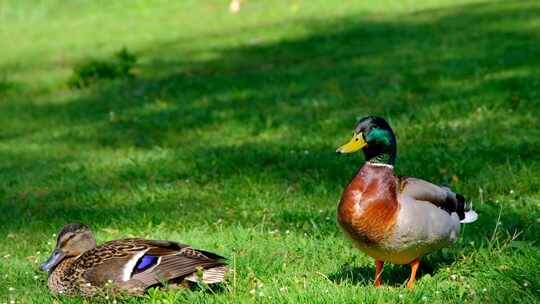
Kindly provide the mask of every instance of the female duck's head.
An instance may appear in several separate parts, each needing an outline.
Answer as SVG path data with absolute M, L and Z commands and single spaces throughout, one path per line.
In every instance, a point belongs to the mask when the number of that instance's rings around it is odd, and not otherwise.
M 91 230 L 86 225 L 76 223 L 65 225 L 58 234 L 56 246 L 48 260 L 40 266 L 41 270 L 52 272 L 61 262 L 67 258 L 77 257 L 83 253 L 96 247 L 96 240 Z
M 393 131 L 387 122 L 382 118 L 374 116 L 366 116 L 357 123 L 352 139 L 346 144 L 340 147 L 335 151 L 338 153 L 352 153 L 361 150 L 364 152 L 365 158 L 367 162 L 394 165 L 396 154 L 396 140 Z

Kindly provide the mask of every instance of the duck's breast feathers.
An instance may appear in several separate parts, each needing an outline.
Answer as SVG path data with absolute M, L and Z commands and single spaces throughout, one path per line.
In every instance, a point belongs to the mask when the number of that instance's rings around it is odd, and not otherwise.
M 399 208 L 397 199 L 398 181 L 393 172 L 392 167 L 366 164 L 360 170 L 345 190 L 342 196 L 338 209 L 338 220 L 343 229 L 355 240 L 359 241 L 365 244 L 373 244 L 380 243 L 392 229 L 395 223 L 397 213 Z

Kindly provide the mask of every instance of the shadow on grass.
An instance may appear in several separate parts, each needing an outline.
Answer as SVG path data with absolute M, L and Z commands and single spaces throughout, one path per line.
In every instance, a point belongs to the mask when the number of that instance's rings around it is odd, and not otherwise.
M 328 278 L 335 283 L 340 284 L 347 282 L 353 284 L 366 286 L 373 285 L 375 274 L 375 264 L 373 261 L 372 265 L 358 266 L 347 264 L 341 265 L 338 270 L 328 275 Z M 410 265 L 398 265 L 387 263 L 384 266 L 382 276 L 383 285 L 395 287 L 404 287 L 410 277 L 411 269 Z M 451 265 L 456 260 L 452 257 L 446 257 L 441 254 L 434 254 L 421 260 L 416 277 L 417 282 L 421 280 L 424 275 L 434 276 L 436 274 L 437 270 Z
M 375 265 L 367 266 L 355 267 L 348 264 L 344 264 L 335 272 L 327 276 L 332 281 L 338 284 L 342 284 L 346 282 L 357 285 L 368 286 L 374 284 L 375 272 Z M 410 275 L 410 267 L 404 265 L 399 267 L 385 267 L 382 275 L 383 285 L 396 287 L 405 285 Z M 417 278 L 418 280 L 425 273 L 421 265 Z

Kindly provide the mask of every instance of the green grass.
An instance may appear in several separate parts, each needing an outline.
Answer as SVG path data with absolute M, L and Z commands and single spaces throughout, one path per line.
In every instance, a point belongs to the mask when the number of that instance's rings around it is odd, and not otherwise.
M 235 272 L 221 291 L 151 291 L 146 299 L 123 299 L 133 303 L 236 303 L 240 302 L 339 303 L 530 303 L 540 301 L 540 4 L 535 1 L 484 2 L 463 0 L 397 1 L 275 1 L 247 0 L 239 14 L 229 15 L 226 1 L 25 1 L 7 0 L 0 5 L 0 130 L 0 303 L 77 303 L 89 300 L 51 297 L 46 289 L 46 275 L 36 268 L 52 249 L 53 235 L 64 223 L 80 221 L 95 229 L 99 242 L 130 236 L 176 240 L 228 256 Z M 374 262 L 353 247 L 336 225 L 335 210 L 342 190 L 364 159 L 359 155 L 337 156 L 334 148 L 348 140 L 358 116 L 378 114 L 388 118 L 398 136 L 397 172 L 449 185 L 472 200 L 481 218 L 465 228 L 459 243 L 424 259 L 414 291 L 404 289 L 409 267 L 386 265 L 383 275 L 385 288 L 372 288 Z M 83 90 L 71 89 L 67 83 L 74 66 L 90 59 L 106 59 L 124 46 L 139 56 L 134 79 L 104 81 Z

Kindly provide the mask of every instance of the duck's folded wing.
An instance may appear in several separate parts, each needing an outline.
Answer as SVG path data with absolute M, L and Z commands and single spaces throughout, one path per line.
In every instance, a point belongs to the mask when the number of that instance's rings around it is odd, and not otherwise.
M 210 252 L 194 249 L 190 247 L 185 247 L 173 252 L 168 252 L 164 255 L 156 255 L 156 253 L 164 253 L 162 248 L 152 248 L 145 253 L 144 257 L 148 257 L 149 261 L 152 257 L 156 257 L 147 268 L 135 268 L 131 280 L 147 286 L 149 286 L 173 279 L 180 278 L 196 273 L 200 270 L 209 269 L 226 265 L 225 258 Z
M 438 186 L 421 179 L 410 177 L 402 178 L 401 185 L 401 195 L 409 197 L 418 201 L 422 201 L 430 203 L 446 211 L 451 214 L 455 212 L 461 220 L 465 218 L 465 202 L 464 197 L 451 191 L 449 188 Z
M 77 261 L 79 265 L 77 268 L 84 271 L 82 278 L 87 282 L 99 286 L 105 285 L 108 281 L 119 282 L 130 280 L 132 269 L 145 254 L 149 249 L 148 245 L 141 243 L 136 239 L 121 240 L 111 241 L 85 253 Z
M 210 252 L 193 249 L 188 245 L 167 241 L 136 239 L 126 239 L 108 242 L 86 253 L 77 261 L 81 264 L 77 268 L 81 270 L 83 280 L 93 285 L 102 286 L 109 282 L 126 289 L 135 294 L 141 293 L 150 286 L 164 282 L 172 279 L 186 277 L 202 270 L 216 267 L 220 270 L 204 274 L 203 282 L 207 276 L 210 282 L 217 282 L 216 277 L 224 278 L 226 270 L 226 263 L 225 258 Z

